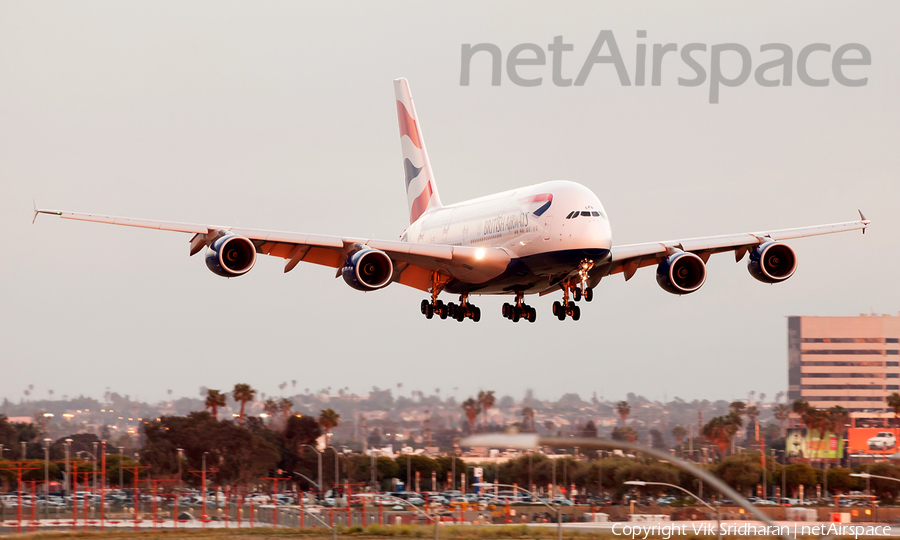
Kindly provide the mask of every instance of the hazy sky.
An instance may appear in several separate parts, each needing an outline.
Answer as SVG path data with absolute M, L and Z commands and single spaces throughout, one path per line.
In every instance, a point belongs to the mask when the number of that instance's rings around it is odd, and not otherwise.
M 374 385 L 465 396 L 485 388 L 520 398 L 527 387 L 546 398 L 569 392 L 622 400 L 628 391 L 656 398 L 738 398 L 753 390 L 771 395 L 786 388 L 786 316 L 900 311 L 898 231 L 900 51 L 896 30 L 900 3 L 542 2 L 265 2 L 5 2 L 0 2 L 0 220 L 4 236 L 0 272 L 0 396 L 17 400 L 31 383 L 36 397 L 85 394 L 100 397 L 106 388 L 147 399 L 196 394 L 199 386 L 228 389 L 240 381 L 274 394 L 280 382 L 297 379 L 299 388 L 346 387 L 361 394 Z M 874 223 L 866 235 L 853 233 L 793 241 L 800 265 L 794 278 L 773 287 L 756 282 L 729 253 L 712 257 L 705 286 L 695 294 L 677 298 L 656 286 L 654 268 L 644 268 L 627 284 L 620 275 L 604 280 L 578 323 L 551 318 L 552 297 L 534 298 L 538 323 L 512 323 L 500 317 L 501 298 L 474 298 L 484 313 L 482 323 L 427 320 L 418 312 L 423 293 L 397 285 L 367 295 L 350 288 L 328 268 L 304 264 L 284 275 L 282 259 L 261 257 L 252 273 L 235 280 L 210 274 L 200 256 L 188 258 L 189 235 L 75 222 L 43 216 L 31 225 L 32 197 L 43 207 L 167 220 L 393 239 L 405 228 L 407 216 L 392 79 L 403 76 L 410 81 L 442 199 L 446 204 L 549 179 L 577 180 L 603 200 L 618 244 L 849 221 L 860 207 Z M 490 42 L 507 52 L 519 43 L 549 44 L 558 34 L 575 47 L 562 64 L 563 75 L 574 79 L 600 30 L 612 30 L 633 80 L 636 43 L 739 43 L 751 50 L 754 67 L 776 55 L 759 53 L 762 43 L 787 43 L 796 54 L 809 43 L 864 43 L 873 63 L 847 70 L 870 81 L 863 88 L 805 86 L 793 72 L 793 87 L 763 88 L 751 80 L 738 88 L 721 88 L 719 105 L 708 104 L 708 86 L 680 87 L 674 79 L 693 75 L 676 53 L 665 58 L 662 86 L 621 87 L 610 66 L 596 66 L 584 87 L 553 86 L 550 65 L 521 67 L 524 77 L 544 76 L 544 85 L 532 88 L 515 87 L 504 72 L 501 87 L 491 87 L 486 55 L 473 64 L 471 86 L 460 86 L 461 44 Z M 812 53 L 810 75 L 830 78 L 830 53 Z M 739 68 L 726 60 L 724 69 L 733 77 Z M 697 58 L 709 70 L 709 51 Z

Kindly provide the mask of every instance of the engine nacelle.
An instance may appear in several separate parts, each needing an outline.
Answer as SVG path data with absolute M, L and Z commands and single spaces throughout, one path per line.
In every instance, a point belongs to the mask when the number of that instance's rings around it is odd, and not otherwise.
M 353 253 L 346 261 L 342 269 L 342 276 L 346 283 L 355 289 L 363 291 L 377 290 L 390 284 L 393 276 L 393 262 L 387 254 L 377 249 L 366 248 Z
M 205 257 L 206 266 L 214 273 L 223 277 L 236 277 L 247 273 L 255 264 L 257 255 L 256 248 L 252 241 L 245 237 L 233 234 L 226 234 L 217 238 L 209 245 Z
M 755 279 L 765 283 L 778 283 L 791 277 L 797 269 L 797 260 L 795 252 L 788 246 L 771 240 L 751 250 L 748 265 L 748 270 Z
M 657 273 L 657 281 L 661 288 L 673 294 L 681 295 L 695 292 L 704 284 L 706 277 L 706 268 L 702 259 L 693 253 L 681 252 L 672 255 L 663 260 L 658 266 Z

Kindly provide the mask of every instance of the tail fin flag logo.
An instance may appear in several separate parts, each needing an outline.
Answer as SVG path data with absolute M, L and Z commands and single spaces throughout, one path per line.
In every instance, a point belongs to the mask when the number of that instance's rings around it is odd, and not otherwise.
M 396 79 L 394 83 L 396 104 L 400 134 L 403 168 L 410 219 L 410 224 L 416 221 L 428 210 L 442 207 L 435 180 L 431 168 L 420 124 L 407 81 L 403 79 Z
M 519 200 L 519 202 L 530 206 L 537 203 L 541 203 L 531 212 L 536 216 L 540 216 L 552 205 L 553 195 L 550 193 L 536 195 Z
M 401 136 L 406 135 L 415 146 L 417 148 L 421 149 L 422 145 L 420 141 L 418 129 L 416 121 L 411 117 L 406 108 L 401 101 L 397 101 L 397 110 Z

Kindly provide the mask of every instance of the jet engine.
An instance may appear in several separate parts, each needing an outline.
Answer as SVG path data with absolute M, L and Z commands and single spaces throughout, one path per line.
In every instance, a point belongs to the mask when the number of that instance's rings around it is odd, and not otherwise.
M 393 262 L 387 254 L 377 249 L 366 248 L 355 252 L 346 260 L 342 269 L 342 276 L 346 283 L 355 289 L 363 291 L 368 291 L 380 289 L 390 284 L 393 276 Z
M 706 269 L 703 260 L 695 254 L 687 252 L 681 252 L 669 256 L 658 265 L 657 272 L 657 281 L 661 288 L 673 294 L 681 295 L 695 292 L 704 284 L 706 277 Z
M 770 241 L 758 246 L 750 251 L 748 270 L 754 278 L 764 283 L 777 283 L 785 280 L 793 275 L 797 267 L 797 260 L 795 252 L 788 246 L 774 241 Z
M 215 239 L 208 247 L 205 257 L 206 266 L 214 273 L 223 277 L 236 277 L 247 273 L 255 264 L 257 255 L 256 248 L 251 240 L 243 236 L 232 234 L 225 234 Z

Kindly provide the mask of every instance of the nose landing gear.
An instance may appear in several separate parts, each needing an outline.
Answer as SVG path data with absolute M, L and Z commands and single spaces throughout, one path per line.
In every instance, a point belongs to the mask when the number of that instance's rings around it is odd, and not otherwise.
M 579 284 L 573 288 L 573 298 L 575 302 L 580 301 L 583 297 L 587 302 L 591 302 L 593 298 L 593 289 L 587 286 L 587 281 L 590 271 L 594 264 L 592 260 L 586 259 L 581 262 L 579 270 Z
M 504 317 L 517 323 L 521 318 L 532 323 L 536 322 L 536 310 L 535 308 L 524 303 L 524 294 L 519 291 L 516 295 L 516 299 L 515 304 L 503 303 L 502 313 Z
M 561 321 L 565 320 L 567 316 L 576 321 L 580 319 L 580 308 L 574 302 L 569 300 L 569 294 L 571 289 L 573 288 L 570 282 L 566 281 L 561 285 L 563 289 L 563 302 L 556 301 L 553 303 L 552 310 L 553 314 Z

